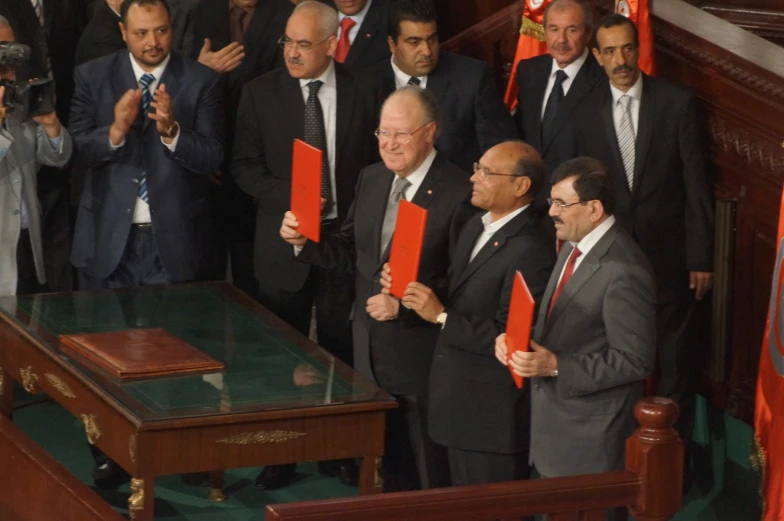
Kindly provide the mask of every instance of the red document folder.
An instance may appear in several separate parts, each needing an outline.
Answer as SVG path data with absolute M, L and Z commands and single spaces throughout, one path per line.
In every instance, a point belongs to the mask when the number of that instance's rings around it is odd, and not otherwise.
M 517 271 L 515 276 L 507 321 L 506 335 L 507 345 L 507 360 L 511 359 L 514 353 L 519 351 L 528 352 L 535 307 L 534 300 L 521 273 Z M 509 365 L 509 369 L 518 388 L 522 388 L 523 378 L 515 373 Z
M 298 232 L 314 242 L 319 242 L 320 238 L 322 151 L 296 138 L 293 147 L 291 202 L 291 210 L 299 223 Z
M 389 260 L 392 283 L 389 293 L 401 299 L 408 284 L 417 280 L 423 241 L 428 211 L 406 200 L 400 200 L 395 229 L 392 241 Z

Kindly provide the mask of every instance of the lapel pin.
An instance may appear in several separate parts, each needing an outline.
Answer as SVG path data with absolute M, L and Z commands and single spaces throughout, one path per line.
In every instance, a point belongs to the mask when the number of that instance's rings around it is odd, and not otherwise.
M 371 36 L 371 34 L 370 33 L 366 33 L 366 38 L 370 38 Z
M 494 247 L 498 247 L 499 244 L 498 241 L 495 241 L 494 243 Z
M 432 190 L 427 190 L 427 194 L 430 195 L 432 195 Z

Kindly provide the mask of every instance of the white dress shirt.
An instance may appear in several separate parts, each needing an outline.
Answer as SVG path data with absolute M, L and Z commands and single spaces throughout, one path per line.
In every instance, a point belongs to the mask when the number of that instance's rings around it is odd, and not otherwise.
M 328 164 L 333 202 L 329 213 L 322 218 L 327 219 L 334 219 L 338 217 L 335 171 L 336 135 L 336 116 L 337 98 L 336 79 L 334 62 L 330 62 L 326 71 L 317 78 L 299 80 L 304 101 L 306 103 L 309 96 L 309 89 L 308 85 L 311 81 L 318 80 L 324 82 L 317 94 L 323 113 L 327 147 Z
M 132 222 L 136 224 L 151 223 L 151 217 L 149 204 L 137 196 L 136 203 L 134 209 Z M 158 86 L 161 78 L 169 62 L 171 55 L 168 55 L 159 66 L 149 73 L 154 76 L 154 80 L 148 87 L 150 92 L 154 93 Z M 129 59 L 139 88 L 142 88 L 140 81 L 141 77 L 147 73 L 137 63 L 129 51 Z M 165 143 L 161 136 L 161 143 L 174 153 L 180 135 L 179 131 L 170 144 Z M 113 144 L 109 141 L 111 148 L 116 149 L 124 146 L 125 142 L 124 138 L 117 146 Z M 143 117 L 148 118 L 145 114 Z
M 576 259 L 574 267 L 573 274 L 576 272 L 579 266 L 590 251 L 607 232 L 615 222 L 615 217 L 611 215 L 603 222 L 579 241 L 576 246 L 582 254 Z M 559 276 L 558 282 L 560 282 L 568 262 L 564 264 L 564 265 Z M 575 244 L 576 243 L 570 242 L 574 248 Z
M 396 90 L 406 86 L 408 82 L 411 77 L 398 68 L 395 62 L 395 57 L 393 54 L 390 59 L 395 79 Z M 419 87 L 426 88 L 427 84 L 427 75 L 417 77 L 420 81 Z
M 548 99 L 555 83 L 556 74 L 558 70 L 563 70 L 568 77 L 561 83 L 564 96 L 566 96 L 574 79 L 585 62 L 588 56 L 588 49 L 586 48 L 580 57 L 562 69 L 558 65 L 555 59 L 552 60 L 552 65 L 551 72 L 549 76 L 543 100 L 541 114 L 541 119 L 543 119 Z
M 639 117 L 643 84 L 641 72 L 638 79 L 632 87 L 625 93 L 621 91 L 611 84 L 610 86 L 613 100 L 613 119 L 617 137 L 623 116 L 623 110 L 619 100 L 625 94 L 629 95 L 632 99 L 629 107 L 631 114 L 632 127 L 634 131 L 634 135 L 637 136 Z
M 350 44 L 353 45 L 354 42 L 361 26 L 373 0 L 369 0 L 361 11 L 354 15 L 347 16 L 340 12 L 338 12 L 339 22 L 342 23 L 343 19 L 348 18 L 354 20 L 355 24 L 349 31 L 348 35 Z M 337 37 L 339 42 L 342 33 L 342 26 L 339 25 Z
M 490 212 L 485 213 L 481 219 L 484 226 L 484 230 L 479 236 L 470 256 L 469 262 L 471 262 L 482 248 L 492 237 L 492 236 L 506 224 L 528 208 L 530 204 L 522 207 L 510 213 L 497 221 L 493 221 Z

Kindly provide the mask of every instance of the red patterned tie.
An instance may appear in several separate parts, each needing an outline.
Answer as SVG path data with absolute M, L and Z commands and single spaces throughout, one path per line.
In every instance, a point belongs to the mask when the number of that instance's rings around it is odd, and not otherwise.
M 353 19 L 346 17 L 341 22 L 341 35 L 335 52 L 334 59 L 338 62 L 343 63 L 345 60 L 350 48 L 349 32 L 356 23 Z
M 583 253 L 575 246 L 568 259 L 562 276 L 555 290 L 551 299 L 548 311 L 548 317 L 552 310 L 557 299 L 574 272 L 576 262 L 578 257 Z

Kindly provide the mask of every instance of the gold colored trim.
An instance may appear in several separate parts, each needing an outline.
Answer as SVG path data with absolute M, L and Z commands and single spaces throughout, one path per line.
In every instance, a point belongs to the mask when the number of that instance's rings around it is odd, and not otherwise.
M 144 509 L 144 480 L 142 479 L 132 478 L 130 483 L 131 495 L 128 500 L 128 504 L 129 516 L 131 520 L 136 519 L 136 513 L 139 511 Z
M 243 433 L 239 435 L 220 439 L 215 442 L 219 443 L 246 445 L 250 444 L 279 443 L 289 441 L 306 435 L 306 433 L 291 431 L 276 430 L 272 431 L 260 431 L 253 433 Z
M 0 396 L 2 396 L 4 392 L 4 372 L 2 367 L 0 367 Z
M 76 396 L 67 384 L 57 376 L 52 374 L 46 373 L 45 377 L 54 388 L 66 397 L 71 398 L 76 398 Z
M 96 443 L 101 436 L 101 432 L 97 425 L 96 416 L 92 414 L 81 414 L 80 417 L 84 424 L 86 434 L 88 442 L 92 445 Z
M 382 490 L 383 486 L 383 479 L 380 472 L 382 464 L 382 457 L 375 457 L 375 480 L 374 484 L 377 490 Z
M 528 36 L 536 39 L 541 42 L 545 41 L 545 34 L 543 25 L 535 22 L 527 17 L 523 16 L 520 30 L 520 34 Z
M 40 388 L 38 386 L 39 379 L 37 375 L 32 372 L 33 368 L 30 365 L 26 368 L 20 368 L 20 375 L 22 379 L 22 383 L 23 387 L 27 392 L 32 394 L 36 394 L 40 392 Z
M 762 508 L 762 512 L 765 512 L 766 501 L 764 490 L 766 467 L 767 465 L 765 452 L 756 432 L 755 432 L 753 441 L 752 452 L 750 455 L 750 462 L 753 469 L 760 473 L 759 497 Z
M 129 451 L 131 462 L 135 464 L 136 462 L 137 434 L 132 434 L 129 438 Z
M 227 498 L 222 489 L 220 488 L 210 488 L 209 494 L 208 496 L 208 500 L 214 502 L 224 502 Z

